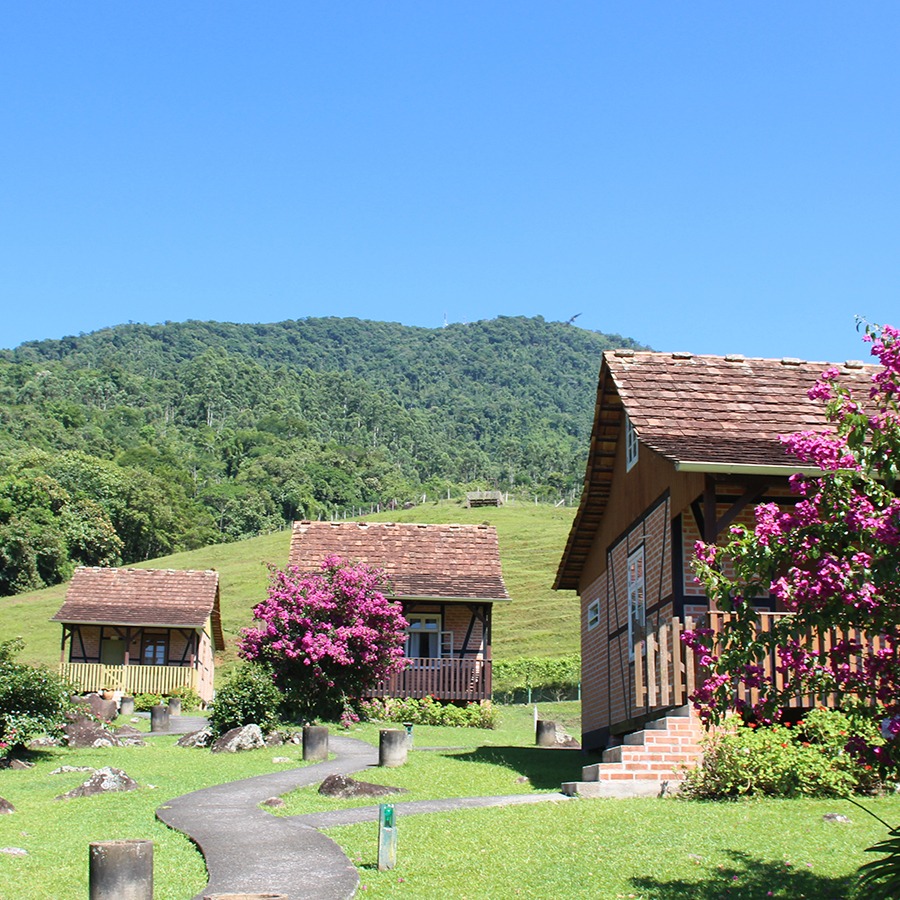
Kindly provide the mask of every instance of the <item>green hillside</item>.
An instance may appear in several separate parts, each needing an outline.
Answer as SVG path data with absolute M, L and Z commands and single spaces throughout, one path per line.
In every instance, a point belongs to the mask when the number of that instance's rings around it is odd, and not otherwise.
M 555 656 L 579 650 L 579 607 L 574 592 L 553 592 L 550 587 L 574 516 L 574 509 L 516 502 L 501 508 L 466 509 L 454 502 L 441 502 L 364 518 L 370 521 L 445 523 L 488 523 L 497 527 L 504 578 L 513 601 L 495 605 L 494 658 L 509 658 L 522 655 Z M 286 530 L 269 535 L 179 553 L 136 564 L 142 568 L 216 569 L 220 574 L 223 625 L 228 645 L 224 660 L 227 665 L 235 659 L 234 645 L 239 629 L 251 623 L 251 607 L 265 595 L 269 565 L 283 567 L 287 561 L 290 532 Z M 21 635 L 25 643 L 23 661 L 55 665 L 59 659 L 60 626 L 49 621 L 63 601 L 66 585 L 57 585 L 43 590 L 0 599 L 0 641 Z

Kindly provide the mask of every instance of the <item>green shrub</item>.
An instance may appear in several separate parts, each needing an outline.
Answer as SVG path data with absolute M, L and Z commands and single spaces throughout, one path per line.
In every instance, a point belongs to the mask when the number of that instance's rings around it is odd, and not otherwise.
M 412 698 L 387 698 L 362 701 L 360 711 L 367 720 L 458 727 L 495 728 L 498 722 L 498 714 L 489 701 L 478 703 L 473 702 L 462 706 L 443 704 L 432 697 L 428 696 L 422 699 Z
M 569 698 L 577 691 L 581 678 L 581 660 L 579 654 L 571 654 L 555 658 L 525 657 L 493 661 L 492 680 L 494 694 L 506 702 L 530 702 L 538 693 L 544 701 L 557 701 Z
M 172 690 L 169 696 L 177 698 L 182 701 L 182 707 L 184 711 L 194 711 L 200 709 L 202 705 L 202 701 L 198 693 L 192 688 L 185 686 L 181 686 Z
M 0 757 L 40 735 L 57 732 L 65 721 L 65 714 L 71 707 L 70 695 L 72 689 L 57 675 L 42 667 L 34 667 L 14 661 L 15 656 L 23 648 L 22 640 L 0 642 Z
M 256 663 L 247 663 L 234 670 L 223 686 L 218 689 L 210 710 L 209 723 L 218 736 L 233 728 L 255 723 L 265 732 L 272 730 L 279 724 L 278 710 L 283 697 L 273 682 L 271 672 L 263 665 Z
M 164 698 L 159 694 L 143 693 L 135 695 L 134 700 L 134 705 L 135 711 L 149 712 L 153 706 L 159 705 L 164 703 Z
M 843 713 L 832 710 L 812 710 L 803 720 L 793 725 L 784 724 L 758 727 L 731 720 L 724 729 L 705 739 L 704 757 L 701 765 L 687 773 L 683 793 L 694 799 L 724 799 L 755 795 L 789 797 L 802 796 L 829 797 L 871 792 L 879 787 L 872 770 L 846 751 L 847 744 L 855 737 L 865 736 L 869 740 L 878 740 L 867 723 L 856 723 Z

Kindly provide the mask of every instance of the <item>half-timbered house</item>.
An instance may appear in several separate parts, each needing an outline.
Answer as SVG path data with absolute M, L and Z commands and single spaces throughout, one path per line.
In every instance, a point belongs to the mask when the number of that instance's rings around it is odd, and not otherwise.
M 408 624 L 406 650 L 409 666 L 377 688 L 376 696 L 417 697 L 432 696 L 441 700 L 483 700 L 491 697 L 491 628 L 493 603 L 509 600 L 502 576 L 496 529 L 485 525 L 303 522 L 294 522 L 289 563 L 305 573 L 318 570 L 326 556 L 335 555 L 351 563 L 365 563 L 385 570 L 393 597 L 400 601 Z
M 62 623 L 61 673 L 83 691 L 109 690 L 130 695 L 138 693 L 167 694 L 180 689 L 193 689 L 205 704 L 212 700 L 214 688 L 214 652 L 224 646 L 219 604 L 219 579 L 216 571 L 157 570 L 118 568 L 78 567 L 70 583 L 64 604 L 52 620 Z
M 627 349 L 604 352 L 599 377 L 594 421 L 583 494 L 556 577 L 555 588 L 577 590 L 581 600 L 583 745 L 589 748 L 614 747 L 607 758 L 621 763 L 640 741 L 633 733 L 664 726 L 664 717 L 684 708 L 693 672 L 678 637 L 685 620 L 702 618 L 716 624 L 702 589 L 695 583 L 691 563 L 696 540 L 715 541 L 733 522 L 753 523 L 753 509 L 759 502 L 793 503 L 788 477 L 803 468 L 786 451 L 779 436 L 802 430 L 821 430 L 825 425 L 821 406 L 806 395 L 827 364 L 800 361 L 632 351 Z M 839 367 L 843 380 L 867 385 L 874 369 L 855 361 Z M 778 614 L 766 598 L 759 599 L 761 614 Z

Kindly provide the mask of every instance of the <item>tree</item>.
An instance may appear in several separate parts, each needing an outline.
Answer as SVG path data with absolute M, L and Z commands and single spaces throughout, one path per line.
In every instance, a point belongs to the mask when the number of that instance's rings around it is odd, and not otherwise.
M 865 337 L 882 366 L 873 377 L 868 397 L 855 398 L 834 367 L 825 371 L 808 395 L 824 404 L 828 429 L 782 437 L 787 449 L 802 462 L 821 468 L 820 477 L 793 476 L 790 483 L 798 498 L 792 510 L 765 503 L 756 508 L 756 527 L 734 526 L 723 546 L 698 544 L 695 567 L 710 599 L 722 610 L 733 614 L 728 631 L 715 635 L 703 628 L 685 636 L 709 674 L 692 699 L 706 722 L 719 722 L 730 708 L 762 721 L 774 718 L 792 696 L 837 693 L 852 714 L 878 720 L 885 743 L 855 749 L 886 772 L 900 765 L 900 500 L 900 331 L 889 326 L 867 326 Z M 770 632 L 759 632 L 752 599 L 769 593 L 782 603 L 788 614 L 776 620 Z M 845 635 L 829 650 L 816 650 L 804 637 L 837 628 Z M 736 698 L 735 683 L 759 690 L 760 701 L 751 707 Z M 764 660 L 774 658 L 781 685 L 763 668 Z
M 389 601 L 383 571 L 363 564 L 352 565 L 336 556 L 327 556 L 319 573 L 303 574 L 295 567 L 274 573 L 267 599 L 253 609 L 260 626 L 243 630 L 238 652 L 247 660 L 268 664 L 291 712 L 305 718 L 336 719 L 346 706 L 355 704 L 380 681 L 404 666 L 405 623 L 399 603 Z

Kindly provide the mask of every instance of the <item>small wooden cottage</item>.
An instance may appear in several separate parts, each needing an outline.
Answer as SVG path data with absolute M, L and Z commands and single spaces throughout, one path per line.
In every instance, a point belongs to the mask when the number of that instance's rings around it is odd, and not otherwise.
M 214 652 L 224 646 L 219 604 L 219 579 L 216 571 L 165 570 L 83 567 L 76 570 L 69 586 L 64 604 L 52 620 L 62 623 L 61 674 L 85 691 L 110 690 L 127 694 L 145 693 L 166 694 L 180 688 L 194 689 L 205 704 L 212 700 L 214 685 Z
M 376 696 L 423 697 L 430 695 L 442 700 L 479 700 L 491 698 L 491 628 L 493 603 L 510 600 L 502 577 L 496 529 L 483 525 L 294 522 L 290 552 L 290 564 L 305 572 L 318 570 L 327 555 L 336 555 L 352 563 L 361 562 L 384 569 L 395 597 L 401 602 L 408 625 L 406 651 L 410 666 L 379 687 Z
M 695 541 L 713 542 L 734 522 L 754 523 L 753 508 L 761 502 L 794 503 L 787 478 L 803 468 L 784 449 L 779 435 L 825 428 L 822 406 L 806 395 L 827 364 L 788 359 L 756 359 L 618 350 L 603 353 L 583 496 L 556 576 L 555 588 L 578 590 L 581 600 L 583 743 L 588 749 L 633 742 L 626 737 L 685 704 L 693 671 L 678 636 L 685 617 L 704 618 L 713 628 L 722 627 L 721 614 L 709 609 L 705 594 L 695 582 L 691 565 Z M 857 384 L 863 397 L 875 368 L 853 361 L 838 367 L 843 381 Z M 758 602 L 762 617 L 780 613 L 765 597 Z M 628 748 L 616 747 L 618 760 Z

